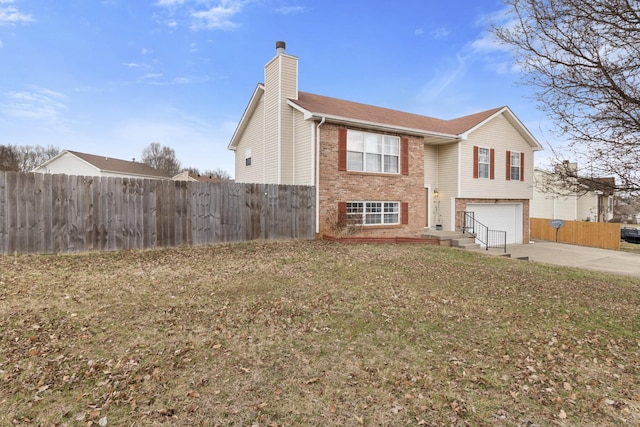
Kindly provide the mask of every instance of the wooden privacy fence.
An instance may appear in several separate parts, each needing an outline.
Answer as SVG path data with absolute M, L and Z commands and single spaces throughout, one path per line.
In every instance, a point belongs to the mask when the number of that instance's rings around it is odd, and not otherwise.
M 48 253 L 139 249 L 261 239 L 281 239 L 290 238 L 311 239 L 315 237 L 315 208 L 314 187 L 265 184 L 240 184 L 228 182 L 211 183 L 164 180 L 96 177 L 7 172 L 0 171 L 0 253 Z
M 559 228 L 557 234 L 558 242 L 609 249 L 620 249 L 620 224 L 614 223 L 575 221 L 571 221 L 565 220 L 563 226 Z M 531 238 L 541 240 L 552 241 L 556 241 L 556 229 L 550 226 L 551 219 L 537 218 L 530 218 L 530 228 Z

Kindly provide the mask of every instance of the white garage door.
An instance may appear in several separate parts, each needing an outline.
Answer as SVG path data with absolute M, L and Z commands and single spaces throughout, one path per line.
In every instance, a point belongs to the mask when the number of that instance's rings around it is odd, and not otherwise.
M 506 240 L 507 244 L 522 243 L 523 228 L 522 215 L 522 204 L 467 204 L 467 212 L 474 212 L 475 219 L 492 230 L 506 231 Z

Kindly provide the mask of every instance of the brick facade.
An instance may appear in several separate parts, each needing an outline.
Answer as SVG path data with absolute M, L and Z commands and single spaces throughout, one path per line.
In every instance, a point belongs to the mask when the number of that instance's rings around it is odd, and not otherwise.
M 419 236 L 426 225 L 426 213 L 424 179 L 424 143 L 422 138 L 406 135 L 388 133 L 391 135 L 409 138 L 409 153 L 408 157 L 409 167 L 408 175 L 338 171 L 338 131 L 341 126 L 326 123 L 320 127 L 320 190 L 318 203 L 320 207 L 319 224 L 319 234 L 335 234 L 335 225 L 338 221 L 338 203 L 349 201 L 394 201 L 408 203 L 408 225 L 381 225 L 360 227 L 358 233 L 362 235 L 389 236 Z M 349 128 L 369 132 L 372 132 L 366 129 Z

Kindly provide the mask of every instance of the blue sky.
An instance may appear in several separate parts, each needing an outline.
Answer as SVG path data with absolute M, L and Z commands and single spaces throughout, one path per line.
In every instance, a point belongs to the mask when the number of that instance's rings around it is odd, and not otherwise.
M 507 49 L 495 43 L 487 30 L 489 22 L 505 23 L 505 9 L 502 1 L 484 0 L 437 1 L 317 0 L 0 0 L 0 144 L 45 145 L 123 159 L 140 158 L 143 148 L 153 141 L 173 148 L 184 167 L 195 167 L 201 170 L 223 168 L 233 175 L 233 153 L 225 149 L 257 83 L 263 81 L 264 64 L 275 55 L 275 41 L 286 40 L 288 53 L 299 57 L 299 89 L 304 91 L 441 118 L 449 119 L 507 104 L 544 146 L 549 136 L 548 120 L 529 97 L 532 90 L 515 84 L 520 78 Z

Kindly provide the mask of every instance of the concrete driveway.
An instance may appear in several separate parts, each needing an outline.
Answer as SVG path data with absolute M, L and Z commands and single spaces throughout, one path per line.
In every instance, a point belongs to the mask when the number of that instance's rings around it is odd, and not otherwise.
M 507 252 L 513 258 L 528 257 L 530 261 L 594 270 L 609 273 L 640 277 L 640 255 L 621 251 L 595 248 L 544 241 L 537 241 L 527 244 L 520 244 L 508 245 Z M 492 249 L 492 254 L 499 254 Z

